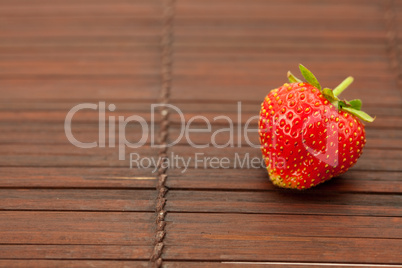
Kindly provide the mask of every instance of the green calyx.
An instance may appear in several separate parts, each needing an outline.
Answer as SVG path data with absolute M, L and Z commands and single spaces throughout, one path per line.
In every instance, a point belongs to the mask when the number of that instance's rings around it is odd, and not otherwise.
M 373 118 L 365 112 L 361 111 L 362 103 L 360 99 L 356 99 L 349 101 L 341 100 L 337 97 L 354 81 L 353 77 L 348 77 L 342 82 L 333 90 L 329 88 L 322 88 L 316 77 L 307 68 L 300 64 L 299 67 L 302 74 L 306 82 L 320 90 L 324 97 L 336 107 L 337 107 L 340 112 L 342 110 L 354 115 L 360 119 L 367 122 L 373 122 L 375 118 Z M 289 71 L 287 75 L 290 83 L 303 82 L 296 77 Z

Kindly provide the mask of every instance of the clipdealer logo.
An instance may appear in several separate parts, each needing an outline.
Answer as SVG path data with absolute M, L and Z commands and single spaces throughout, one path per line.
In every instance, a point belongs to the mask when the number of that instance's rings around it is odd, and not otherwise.
M 89 103 L 79 104 L 70 109 L 66 116 L 64 124 L 65 134 L 70 143 L 80 148 L 94 148 L 96 147 L 103 148 L 107 147 L 112 148 L 116 148 L 116 142 L 119 152 L 119 160 L 126 160 L 125 148 L 138 148 L 144 146 L 150 137 L 150 146 L 153 148 L 161 148 L 155 139 L 156 135 L 156 126 L 158 123 L 155 115 L 158 114 L 158 109 L 164 108 L 168 108 L 171 115 L 174 111 L 180 118 L 180 134 L 175 140 L 166 145 L 168 148 L 175 145 L 184 138 L 189 145 L 194 148 L 206 148 L 212 146 L 216 148 L 237 147 L 242 147 L 242 136 L 244 135 L 246 144 L 254 148 L 260 148 L 260 144 L 253 144 L 249 138 L 249 132 L 257 133 L 259 129 L 250 129 L 250 123 L 254 120 L 258 122 L 258 115 L 249 118 L 242 129 L 241 122 L 241 102 L 238 103 L 237 122 L 235 122 L 228 116 L 224 115 L 220 115 L 213 118 L 214 122 L 221 120 L 227 121 L 229 127 L 222 128 L 212 132 L 212 127 L 211 123 L 205 116 L 199 115 L 193 116 L 186 122 L 183 112 L 176 106 L 169 104 L 150 104 L 150 111 L 151 118 L 149 123 L 142 117 L 138 115 L 132 115 L 126 118 L 122 116 L 117 117 L 113 115 L 106 116 L 107 111 L 114 112 L 116 109 L 116 105 L 110 103 L 106 109 L 106 102 L 99 102 L 99 104 Z M 74 135 L 72 131 L 73 118 L 79 112 L 86 109 L 98 111 L 98 119 L 99 123 L 98 134 L 98 141 L 88 142 L 80 142 Z M 135 123 L 139 124 L 141 128 L 140 139 L 135 142 L 128 141 L 126 137 L 126 128 L 129 123 Z M 211 139 L 209 143 L 205 144 L 195 144 L 191 136 L 194 133 L 211 133 Z M 224 144 L 218 144 L 216 137 L 219 134 L 226 132 L 229 134 L 229 140 Z M 206 127 L 196 127 L 194 123 L 198 120 L 204 122 Z M 117 122 L 117 141 L 111 137 L 115 137 L 116 127 Z M 108 131 L 109 137 L 108 143 L 106 141 L 106 131 Z M 237 130 L 237 139 L 235 142 L 234 135 Z
M 116 111 L 116 105 L 110 104 L 106 106 L 106 102 L 96 103 L 82 103 L 71 108 L 66 116 L 64 124 L 65 134 L 70 143 L 79 148 L 87 149 L 92 148 L 118 148 L 118 160 L 126 160 L 127 155 L 126 148 L 137 149 L 147 144 L 152 148 L 161 148 L 160 144 L 156 141 L 158 121 L 156 117 L 161 109 L 168 110 L 170 115 L 175 112 L 180 119 L 179 127 L 180 131 L 177 138 L 164 146 L 171 147 L 183 140 L 194 149 L 199 149 L 211 147 L 218 148 L 239 148 L 245 145 L 254 148 L 261 148 L 261 144 L 255 144 L 250 141 L 249 135 L 258 135 L 258 128 L 251 128 L 251 124 L 258 125 L 259 115 L 252 116 L 243 123 L 241 102 L 237 103 L 236 121 L 226 115 L 218 115 L 213 118 L 213 122 L 225 122 L 227 126 L 212 131 L 212 125 L 209 119 L 201 115 L 196 115 L 186 120 L 182 111 L 176 106 L 169 104 L 150 104 L 150 118 L 149 122 L 141 116 L 134 114 L 127 117 L 123 116 L 107 115 L 107 113 Z M 149 168 L 155 167 L 159 164 L 164 164 L 171 168 L 180 168 L 185 172 L 191 164 L 196 168 L 258 168 L 265 167 L 265 161 L 260 157 L 251 158 L 248 153 L 241 155 L 235 152 L 232 158 L 224 157 L 207 157 L 200 153 L 194 153 L 194 156 L 186 157 L 172 154 L 164 159 L 141 156 L 138 151 L 129 153 L 130 167 Z M 83 142 L 76 138 L 72 130 L 75 115 L 86 110 L 98 111 L 98 139 L 91 142 Z M 129 141 L 126 136 L 128 124 L 135 124 L 140 127 L 136 129 L 139 139 L 135 142 Z M 198 144 L 193 141 L 194 137 L 200 133 L 210 133 L 210 139 L 208 143 Z M 317 152 L 305 145 L 306 149 L 316 157 L 325 162 L 325 152 Z M 217 136 L 223 132 L 227 138 L 224 144 L 218 143 Z M 281 166 L 286 164 L 285 160 L 278 156 L 274 159 L 270 159 Z M 301 131 L 301 135 L 305 135 L 305 125 Z

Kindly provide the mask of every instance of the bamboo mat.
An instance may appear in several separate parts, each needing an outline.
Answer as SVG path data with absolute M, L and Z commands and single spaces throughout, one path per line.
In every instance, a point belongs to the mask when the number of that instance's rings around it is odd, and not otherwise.
M 149 266 L 178 267 L 243 267 L 267 265 L 279 267 L 393 267 L 402 264 L 402 164 L 402 131 L 401 61 L 402 1 L 366 0 L 282 0 L 197 0 L 115 0 L 0 0 L 0 267 L 145 267 Z M 283 84 L 288 70 L 296 73 L 299 62 L 308 66 L 325 86 L 332 88 L 350 74 L 356 81 L 344 94 L 345 99 L 361 98 L 365 112 L 376 116 L 375 122 L 367 125 L 367 145 L 363 155 L 355 167 L 342 176 L 308 191 L 296 192 L 278 189 L 271 184 L 264 169 L 229 168 L 225 169 L 197 168 L 193 162 L 187 170 L 159 167 L 152 164 L 147 168 L 130 167 L 129 159 L 120 160 L 118 147 L 82 149 L 74 146 L 66 138 L 64 124 L 67 112 L 78 103 L 115 104 L 116 111 L 106 111 L 109 117 L 138 115 L 151 123 L 150 104 L 170 103 L 182 110 L 186 121 L 199 114 L 212 121 L 212 130 L 228 127 L 223 120 L 212 119 L 223 114 L 242 127 L 251 116 L 258 115 L 261 102 L 269 90 Z M 243 142 L 241 147 L 195 149 L 182 137 L 176 145 L 166 148 L 153 148 L 149 136 L 145 145 L 136 149 L 126 147 L 126 153 L 136 153 L 149 158 L 176 155 L 189 159 L 198 153 L 204 156 L 234 159 L 236 153 L 260 158 L 260 149 L 249 147 L 241 134 L 234 132 L 234 140 Z M 87 109 L 74 115 L 73 133 L 79 141 L 90 142 L 98 140 L 99 114 L 97 110 Z M 174 112 L 166 116 L 163 111 L 156 115 L 157 140 L 161 145 L 176 140 L 180 135 L 180 116 Z M 139 124 L 127 125 L 126 137 L 133 142 L 141 138 Z M 210 132 L 190 136 L 197 145 L 211 142 Z M 216 136 L 218 144 L 226 144 L 228 133 Z M 249 132 L 250 141 L 258 143 L 257 134 Z M 106 134 L 106 140 L 117 140 L 117 135 Z M 195 120 L 193 125 L 204 128 L 203 121 Z M 241 102 L 241 119 L 238 118 L 238 102 Z

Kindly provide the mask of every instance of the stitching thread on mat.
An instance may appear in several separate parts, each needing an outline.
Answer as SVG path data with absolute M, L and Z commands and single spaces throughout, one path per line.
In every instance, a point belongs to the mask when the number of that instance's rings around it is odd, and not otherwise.
M 169 100 L 172 80 L 173 43 L 173 29 L 174 7 L 174 0 L 162 0 L 163 8 L 161 48 L 161 60 L 162 64 L 161 71 L 161 85 L 160 104 L 168 104 Z M 158 178 L 156 208 L 156 233 L 154 243 L 155 243 L 153 252 L 150 261 L 151 267 L 161 267 L 163 263 L 162 254 L 164 246 L 164 238 L 166 234 L 165 229 L 166 224 L 165 220 L 166 212 L 165 208 L 166 200 L 165 196 L 169 189 L 165 185 L 167 178 L 167 168 L 164 162 L 158 160 Z M 169 113 L 166 107 L 160 110 L 161 120 L 158 141 L 160 145 L 159 158 L 166 161 L 167 157 L 167 144 L 169 121 Z
M 395 5 L 394 0 L 390 0 L 386 2 L 385 16 L 388 44 L 387 50 L 390 62 L 390 66 L 395 75 L 397 79 L 397 83 L 398 89 L 401 89 L 402 83 L 402 75 L 400 63 L 400 53 L 398 47 L 398 40 L 396 20 L 397 15 L 395 9 Z

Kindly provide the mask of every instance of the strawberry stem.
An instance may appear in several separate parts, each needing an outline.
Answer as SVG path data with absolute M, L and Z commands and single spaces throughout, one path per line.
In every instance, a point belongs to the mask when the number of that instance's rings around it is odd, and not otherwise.
M 354 80 L 354 78 L 350 76 L 349 76 L 336 87 L 333 91 L 334 96 L 336 97 L 340 95 Z

